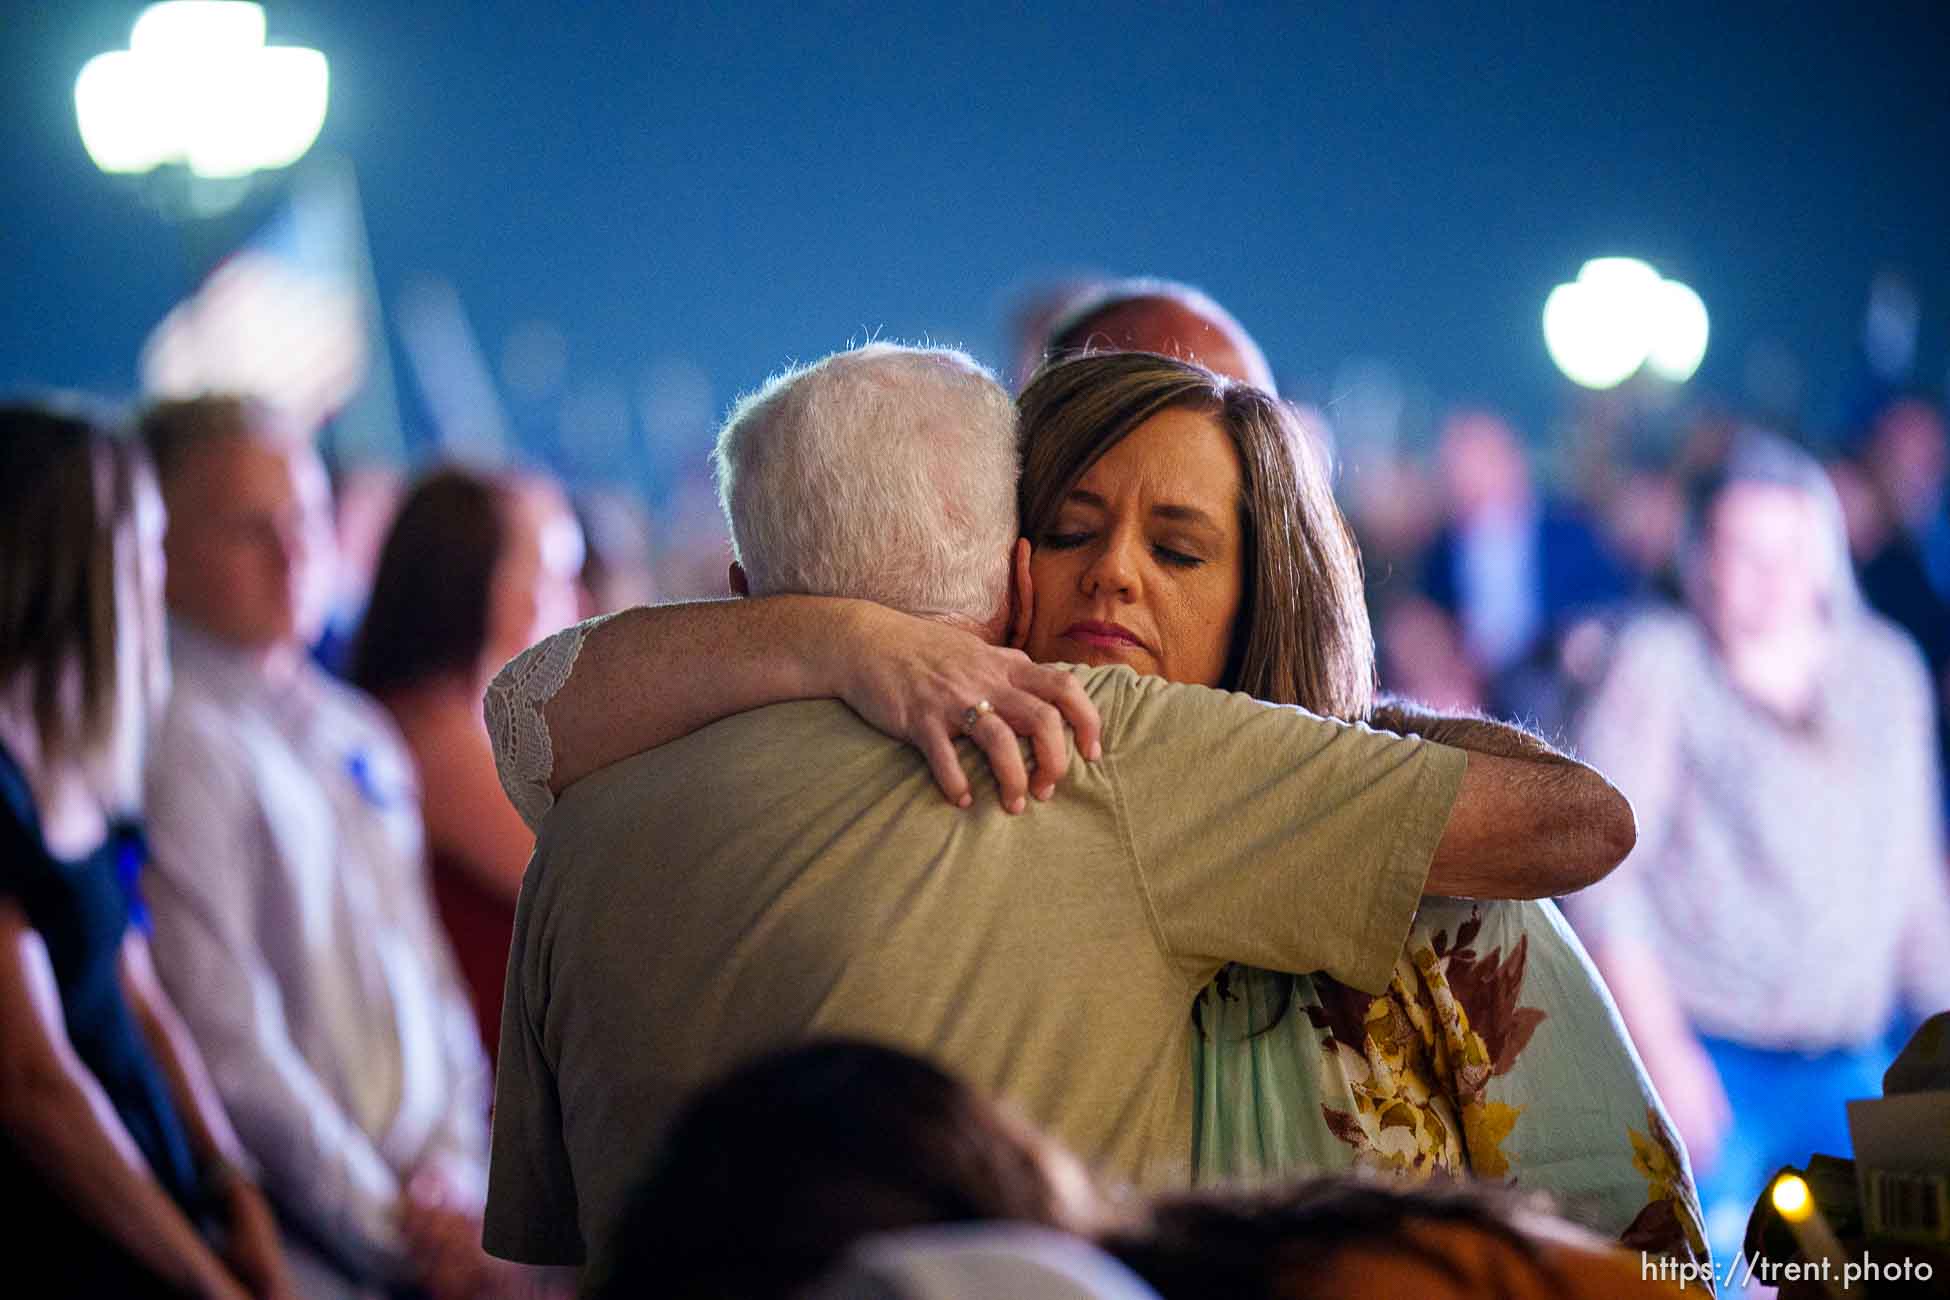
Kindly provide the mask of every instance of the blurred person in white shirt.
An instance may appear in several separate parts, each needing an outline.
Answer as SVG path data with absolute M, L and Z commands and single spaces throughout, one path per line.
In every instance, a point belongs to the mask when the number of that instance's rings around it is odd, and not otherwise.
M 207 397 L 154 407 L 142 422 L 170 511 L 168 600 L 177 686 L 157 739 L 147 783 L 155 861 L 150 883 L 157 959 L 288 1231 L 299 1288 L 310 1296 L 356 1296 L 420 1286 L 441 1299 L 489 1290 L 503 1274 L 477 1244 L 485 1184 L 487 1067 L 453 960 L 429 908 L 414 771 L 392 723 L 374 702 L 323 674 L 305 652 L 323 622 L 332 578 L 328 480 L 309 438 L 265 408 L 237 398 Z

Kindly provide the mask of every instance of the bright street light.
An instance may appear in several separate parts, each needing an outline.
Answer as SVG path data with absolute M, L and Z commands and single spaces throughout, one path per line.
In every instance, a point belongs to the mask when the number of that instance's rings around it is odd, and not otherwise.
M 1612 389 L 1645 367 L 1672 382 L 1684 382 L 1697 371 L 1707 347 L 1709 324 L 1706 309 L 1698 294 L 1681 282 L 1665 279 L 1649 264 L 1632 258 L 1608 257 L 1586 261 L 1575 282 L 1557 285 L 1546 299 L 1542 320 L 1545 343 L 1554 363 L 1573 382 L 1591 389 Z
M 1648 368 L 1668 379 L 1682 383 L 1694 374 L 1703 360 L 1709 337 L 1709 319 L 1704 303 L 1695 291 L 1680 281 L 1664 280 L 1658 285 L 1655 313 L 1658 322 L 1647 360 Z
M 325 55 L 313 49 L 265 45 L 265 15 L 260 5 L 239 0 L 169 0 L 146 7 L 132 28 L 129 49 L 100 54 L 85 65 L 75 83 L 76 114 L 83 143 L 96 165 L 107 173 L 142 174 L 166 164 L 183 164 L 195 178 L 232 179 L 293 164 L 316 140 L 326 115 L 330 80 Z

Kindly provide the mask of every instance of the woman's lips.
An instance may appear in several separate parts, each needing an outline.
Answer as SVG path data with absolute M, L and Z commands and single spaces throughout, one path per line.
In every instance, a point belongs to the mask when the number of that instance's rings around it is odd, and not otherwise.
M 1144 649 L 1143 643 L 1133 634 L 1126 629 L 1116 624 L 1093 621 L 1084 621 L 1072 625 L 1064 632 L 1064 636 L 1081 644 L 1108 649 Z

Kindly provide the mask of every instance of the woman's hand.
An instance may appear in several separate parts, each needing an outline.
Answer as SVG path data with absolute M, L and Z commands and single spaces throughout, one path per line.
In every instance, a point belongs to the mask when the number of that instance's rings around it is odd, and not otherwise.
M 421 1271 L 418 1281 L 433 1300 L 470 1300 L 515 1294 L 521 1273 L 518 1267 L 487 1255 L 481 1243 L 482 1225 L 476 1204 L 463 1194 L 455 1174 L 437 1158 L 422 1164 L 408 1181 L 401 1202 L 400 1224 Z
M 968 711 L 986 700 L 993 710 L 981 713 L 967 734 L 985 753 L 997 779 L 1002 805 L 1011 812 L 1022 812 L 1032 782 L 1016 739 L 1026 735 L 1033 744 L 1035 797 L 1047 800 L 1067 768 L 1070 753 L 1063 733 L 1066 724 L 1075 732 L 1077 751 L 1091 761 L 1101 755 L 1101 720 L 1081 681 L 1068 670 L 1034 664 L 1023 652 L 988 644 L 971 633 L 940 623 L 865 604 L 859 606 L 840 681 L 842 699 L 875 728 L 920 749 L 948 801 L 965 808 L 973 799 L 954 746 Z

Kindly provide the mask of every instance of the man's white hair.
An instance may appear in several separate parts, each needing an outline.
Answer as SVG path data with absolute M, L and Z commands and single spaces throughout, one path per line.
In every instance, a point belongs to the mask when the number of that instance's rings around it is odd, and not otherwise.
M 986 368 L 956 349 L 873 343 L 782 372 L 737 402 L 719 435 L 713 461 L 735 557 L 744 569 L 751 594 L 813 594 L 870 599 L 910 613 L 988 627 L 1006 610 L 1010 552 L 1017 532 L 1015 410 L 1007 393 Z

